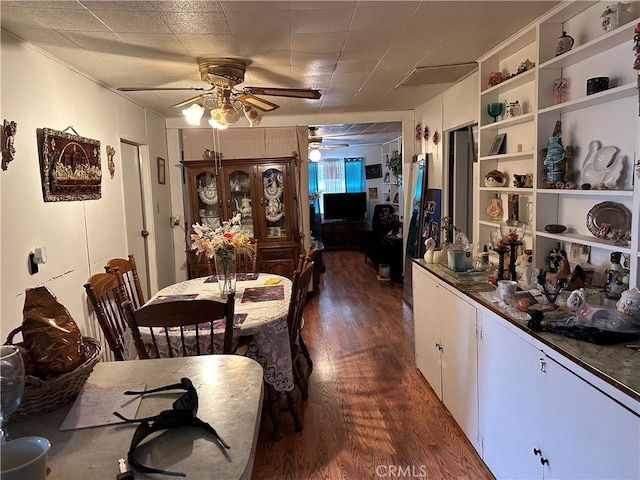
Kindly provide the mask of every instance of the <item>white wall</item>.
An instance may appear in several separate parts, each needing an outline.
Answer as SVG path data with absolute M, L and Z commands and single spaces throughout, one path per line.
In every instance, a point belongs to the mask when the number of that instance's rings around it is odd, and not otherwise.
M 478 106 L 479 102 L 478 73 L 474 73 L 430 101 L 416 108 L 415 113 L 415 119 L 416 123 L 420 122 L 423 130 L 425 126 L 429 126 L 430 136 L 428 141 L 421 140 L 415 153 L 433 153 L 433 161 L 429 166 L 428 188 L 443 188 L 445 177 L 445 149 L 444 132 L 478 121 Z M 433 141 L 433 137 L 436 130 L 439 132 L 440 140 L 436 147 Z
M 125 216 L 119 150 L 120 138 L 148 145 L 147 168 L 155 168 L 157 155 L 166 157 L 165 124 L 163 119 L 82 75 L 35 49 L 2 32 L 1 53 L 1 79 L 2 119 L 17 121 L 18 129 L 15 141 L 16 155 L 6 171 L 0 171 L 0 225 L 2 242 L 0 246 L 0 334 L 3 342 L 9 331 L 21 324 L 25 289 L 40 285 L 46 285 L 68 309 L 84 334 L 99 337 L 95 322 L 90 318 L 83 285 L 90 275 L 103 271 L 104 262 L 113 257 L 126 256 Z M 61 131 L 71 125 L 80 135 L 101 141 L 102 177 L 102 197 L 98 200 L 66 202 L 43 202 L 36 130 L 45 127 Z M 49 259 L 34 276 L 28 273 L 28 254 L 37 244 L 47 247 Z M 111 179 L 107 168 L 106 145 L 116 147 L 116 175 Z M 170 235 L 167 206 L 163 199 L 157 203 L 160 209 L 157 218 L 166 217 L 167 235 Z M 171 257 L 164 242 L 158 241 L 158 258 Z M 161 268 L 164 283 L 171 273 Z M 159 228 L 152 231 L 157 240 L 161 234 Z M 147 172 L 154 180 L 157 175 Z

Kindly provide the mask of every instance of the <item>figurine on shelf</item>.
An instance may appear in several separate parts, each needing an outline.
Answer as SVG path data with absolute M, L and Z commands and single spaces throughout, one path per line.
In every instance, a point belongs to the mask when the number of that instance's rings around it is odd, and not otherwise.
M 531 60 L 527 59 L 519 65 L 517 69 L 517 74 L 520 74 L 525 72 L 529 70 L 535 66 L 535 63 L 530 61 Z
M 502 82 L 509 77 L 505 74 L 499 71 L 493 71 L 495 72 L 490 72 L 488 78 L 488 87 L 492 87 Z
M 607 6 L 601 15 L 602 21 L 601 26 L 604 31 L 608 32 L 626 23 L 631 20 L 631 12 L 628 11 L 630 3 L 618 2 L 614 5 Z
M 545 176 L 546 182 L 553 187 L 558 182 L 564 181 L 566 163 L 565 158 L 565 151 L 563 147 L 561 138 L 562 134 L 561 125 L 561 121 L 559 120 L 555 123 L 555 127 L 551 137 L 547 140 L 547 148 L 543 152 L 545 156 L 544 162 L 546 177 Z
M 565 251 L 561 249 L 559 242 L 556 242 L 555 246 L 550 252 L 546 259 L 546 264 L 548 271 L 552 274 L 557 274 L 560 268 L 561 259 L 564 258 L 566 259 L 567 256 Z

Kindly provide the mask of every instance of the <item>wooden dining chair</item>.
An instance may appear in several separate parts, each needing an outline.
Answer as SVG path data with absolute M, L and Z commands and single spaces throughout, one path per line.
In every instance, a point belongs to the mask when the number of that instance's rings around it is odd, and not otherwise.
M 256 274 L 259 273 L 259 240 L 254 238 L 249 242 L 252 248 L 251 252 L 244 252 L 236 254 L 236 269 L 237 273 L 252 273 Z
M 121 258 L 114 258 L 108 261 L 104 267 L 106 272 L 109 273 L 116 274 L 116 268 L 121 276 L 119 278 L 123 287 L 126 291 L 129 298 L 133 303 L 134 307 L 137 308 L 145 304 L 145 296 L 141 286 L 135 260 L 133 254 L 129 254 L 127 259 Z
M 315 247 L 311 245 L 304 254 L 300 255 L 298 266 L 298 271 L 302 271 L 304 267 L 305 263 L 311 262 L 315 262 L 315 259 L 317 251 Z M 299 338 L 299 343 L 301 352 L 305 358 L 310 373 L 313 368 L 313 362 L 310 356 L 309 351 L 303 339 L 301 334 Z M 301 325 L 300 330 L 304 329 L 304 317 L 301 321 Z
M 288 310 L 287 321 L 291 353 L 292 370 L 294 377 L 295 385 L 298 389 L 303 400 L 308 399 L 308 377 L 303 368 L 300 358 L 299 336 L 303 309 L 306 302 L 308 285 L 313 271 L 313 262 L 304 264 L 302 272 L 296 270 L 293 277 L 291 297 Z M 271 385 L 265 382 L 273 428 L 272 436 L 276 440 L 280 438 L 280 393 Z M 303 426 L 299 411 L 293 391 L 286 391 L 286 397 L 289 411 L 292 416 L 296 431 L 301 431 Z
M 129 300 L 123 303 L 124 314 L 137 352 L 140 359 L 163 357 L 190 356 L 218 353 L 233 353 L 234 294 L 229 294 L 226 301 L 206 300 L 185 300 L 151 303 L 137 309 L 133 308 L 133 304 Z M 215 339 L 216 335 L 224 326 L 224 332 L 221 351 Z
M 116 275 L 109 273 L 99 273 L 91 276 L 84 285 L 87 295 L 108 345 L 117 361 L 122 361 L 126 359 L 125 337 L 127 326 L 122 309 L 122 303 L 129 300 L 128 295 L 118 280 Z

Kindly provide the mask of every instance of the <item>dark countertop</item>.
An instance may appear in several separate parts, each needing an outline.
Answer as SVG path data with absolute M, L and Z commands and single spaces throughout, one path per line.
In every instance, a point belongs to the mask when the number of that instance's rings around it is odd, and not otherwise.
M 514 319 L 496 303 L 491 303 L 477 292 L 482 291 L 492 291 L 493 287 L 489 286 L 485 289 L 486 275 L 457 275 L 444 265 L 440 264 L 426 264 L 420 259 L 414 259 L 415 263 L 483 306 L 501 316 L 507 321 L 516 326 L 549 347 L 625 393 L 637 401 L 640 401 L 640 352 L 630 348 L 626 348 L 625 344 L 599 345 L 575 339 L 565 337 L 549 332 L 537 332 L 527 327 L 527 322 Z

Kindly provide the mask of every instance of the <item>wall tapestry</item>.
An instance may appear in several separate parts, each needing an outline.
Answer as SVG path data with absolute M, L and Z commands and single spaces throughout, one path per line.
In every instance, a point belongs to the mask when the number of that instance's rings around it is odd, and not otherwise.
M 40 147 L 41 169 L 44 202 L 91 200 L 101 198 L 101 172 L 100 141 L 86 138 L 50 129 L 38 129 L 38 142 Z

